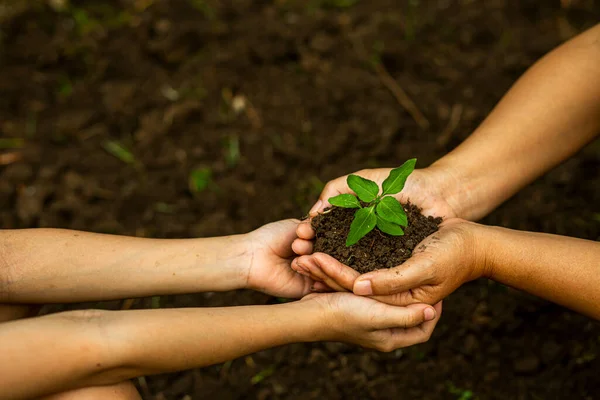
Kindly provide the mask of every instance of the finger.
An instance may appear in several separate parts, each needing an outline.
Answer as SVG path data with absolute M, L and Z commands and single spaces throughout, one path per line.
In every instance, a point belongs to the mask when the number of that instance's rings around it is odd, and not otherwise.
M 334 280 L 323 272 L 317 262 L 314 256 L 312 255 L 310 256 L 306 256 L 300 257 L 298 262 L 305 268 L 309 270 L 311 277 L 315 280 L 324 282 L 328 286 L 336 291 L 346 292 L 351 291 L 340 285 Z
M 353 292 L 358 295 L 368 296 L 375 295 L 386 295 L 395 294 L 407 291 L 432 282 L 433 279 L 431 267 L 434 261 L 423 256 L 418 255 L 413 257 L 400 266 L 392 268 L 378 270 L 361 275 L 354 283 Z
M 312 254 L 313 250 L 313 242 L 308 240 L 298 239 L 296 239 L 292 244 L 292 249 L 296 254 L 301 255 L 307 255 Z
M 310 240 L 314 239 L 315 235 L 315 231 L 312 227 L 311 222 L 310 220 L 306 220 L 299 224 L 296 230 L 296 235 L 301 239 Z
M 327 183 L 324 188 L 320 195 L 319 199 L 311 209 L 309 213 L 310 216 L 313 217 L 327 208 L 332 206 L 331 205 L 328 200 L 330 198 L 342 193 L 351 193 L 346 183 L 347 176 L 343 176 L 335 179 Z
M 412 304 L 421 303 L 431 304 L 431 302 L 419 300 L 416 299 L 413 291 L 407 291 L 398 293 L 390 295 L 369 296 L 373 299 L 386 304 L 397 306 L 407 306 Z
M 406 307 L 398 307 L 381 304 L 383 311 L 378 310 L 374 320 L 374 328 L 380 330 L 380 329 L 401 328 L 403 329 L 410 328 L 423 324 L 424 322 L 433 320 L 436 316 L 436 310 L 431 306 L 424 304 L 416 304 Z
M 315 281 L 311 287 L 311 290 L 318 293 L 331 292 L 334 290 L 331 288 L 326 284 L 322 282 Z
M 399 348 L 406 347 L 425 342 L 429 340 L 434 330 L 442 315 L 442 302 L 440 302 L 433 306 L 435 313 L 435 317 L 431 320 L 427 321 L 422 324 L 408 329 L 396 328 L 392 328 L 392 340 L 394 348 Z
M 349 291 L 353 291 L 354 282 L 360 275 L 357 271 L 343 264 L 334 258 L 324 253 L 314 253 L 312 258 L 316 266 L 322 271 L 324 275 L 335 281 L 338 285 Z
M 291 264 L 290 264 L 292 269 L 299 274 L 309 277 L 311 277 L 310 271 L 298 260 L 302 257 L 298 257 L 293 260 Z

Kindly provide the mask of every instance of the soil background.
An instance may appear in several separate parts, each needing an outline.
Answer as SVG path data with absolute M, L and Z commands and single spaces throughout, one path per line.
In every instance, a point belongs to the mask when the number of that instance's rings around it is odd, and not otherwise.
M 600 2 L 592 0 L 450 1 L 343 0 L 275 1 L 160 0 L 43 2 L 4 0 L 0 2 L 0 133 L 2 149 L 0 172 L 0 223 L 2 228 L 55 227 L 150 237 L 196 237 L 246 232 L 272 220 L 304 215 L 327 180 L 364 168 L 394 166 L 414 156 L 424 168 L 461 142 L 482 120 L 513 82 L 545 52 L 600 20 Z M 336 343 L 298 344 L 276 348 L 211 367 L 138 380 L 139 388 L 147 399 L 589 399 L 600 396 L 600 327 L 596 322 L 552 304 L 481 279 L 463 287 L 446 300 L 442 320 L 429 343 L 385 354 Z M 485 219 L 486 223 L 597 240 L 600 236 L 600 144 L 598 140 L 523 191 Z M 132 307 L 175 307 L 273 303 L 282 300 L 246 291 L 233 293 L 207 293 L 137 300 Z M 386 88 L 372 66 L 379 61 L 431 122 L 423 131 Z M 190 193 L 188 177 L 195 168 L 210 168 L 212 182 L 199 196 Z M 115 141 L 131 151 L 116 157 L 104 149 Z M 120 303 L 67 306 L 118 308 Z M 45 312 L 61 310 L 65 306 L 51 306 Z

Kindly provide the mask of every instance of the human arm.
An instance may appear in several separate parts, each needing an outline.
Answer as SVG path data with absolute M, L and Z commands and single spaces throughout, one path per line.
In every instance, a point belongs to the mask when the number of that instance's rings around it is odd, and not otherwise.
M 264 226 L 248 234 L 214 238 L 186 239 L 151 239 L 99 234 L 55 229 L 0 230 L 0 303 L 50 303 L 91 301 L 208 291 L 224 291 L 245 288 L 259 290 L 282 297 L 298 298 L 309 293 L 312 281 L 297 274 L 289 268 L 293 253 L 290 248 L 298 221 L 286 220 Z
M 423 209 L 424 214 L 438 216 L 448 219 L 456 217 L 471 220 L 479 220 L 523 187 L 570 156 L 594 138 L 600 131 L 600 24 L 555 49 L 540 60 L 519 79 L 479 127 L 462 144 L 429 167 L 415 171 L 408 179 L 404 190 L 396 196 L 402 202 L 410 201 Z M 350 192 L 344 176 L 333 180 L 327 184 L 312 212 L 322 210 L 328 206 L 328 199 L 338 194 Z M 357 171 L 357 174 L 380 183 L 388 176 L 390 168 Z
M 342 341 L 386 351 L 426 341 L 429 337 L 441 314 L 441 303 L 434 308 L 423 304 L 406 307 L 396 307 L 345 293 L 310 295 L 301 301 L 269 306 L 143 310 L 110 312 L 106 311 L 79 311 L 62 313 L 0 324 L 0 386 L 4 398 L 12 399 L 37 397 L 42 395 L 84 387 L 114 384 L 136 376 L 161 373 L 210 365 L 268 348 L 295 342 L 330 341 Z
M 402 305 L 417 303 L 434 304 L 447 296 L 466 282 L 484 277 L 560 304 L 596 319 L 600 319 L 600 243 L 592 241 L 548 234 L 527 232 L 483 225 L 458 219 L 444 221 L 439 231 L 433 234 L 418 245 L 411 258 L 401 265 L 390 269 L 381 269 L 361 275 L 326 254 L 320 253 L 299 257 L 293 264 L 293 268 L 301 270 L 310 277 L 361 295 L 366 295 L 391 304 Z
M 575 153 L 600 133 L 600 23 L 592 28 L 560 46 L 535 63 L 513 86 L 479 127 L 461 145 L 432 165 L 432 170 L 444 171 L 453 177 L 453 189 L 446 192 L 446 197 L 459 218 L 477 220 L 483 217 L 522 188 Z

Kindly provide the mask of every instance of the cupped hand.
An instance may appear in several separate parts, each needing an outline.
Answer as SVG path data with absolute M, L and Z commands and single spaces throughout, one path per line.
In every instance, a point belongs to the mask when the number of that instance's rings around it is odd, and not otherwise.
M 251 253 L 249 257 L 250 261 L 247 270 L 246 288 L 260 291 L 274 296 L 290 298 L 299 298 L 311 292 L 311 288 L 315 282 L 310 278 L 297 273 L 289 267 L 295 255 L 291 247 L 292 243 L 296 237 L 296 231 L 300 221 L 289 219 L 268 224 L 246 235 Z
M 432 307 L 425 304 L 415 304 L 404 307 L 393 306 L 371 299 L 354 295 L 350 293 L 329 293 L 325 294 L 312 294 L 303 298 L 301 302 L 317 302 L 324 313 L 324 325 L 321 340 L 346 342 L 386 352 L 420 343 L 426 342 L 430 337 L 442 313 L 442 306 L 441 302 Z
M 457 214 L 449 200 L 454 192 L 451 188 L 456 186 L 452 183 L 456 180 L 445 169 L 429 167 L 425 169 L 415 170 L 408 178 L 402 191 L 394 196 L 402 203 L 410 202 L 420 207 L 424 215 L 449 219 L 456 218 Z M 298 227 L 297 234 L 298 238 L 293 242 L 293 248 L 297 255 L 307 255 L 312 253 L 313 248 L 312 241 L 315 237 L 315 233 L 311 225 L 311 219 L 330 205 L 328 199 L 337 195 L 347 193 L 353 193 L 346 183 L 347 175 L 328 182 L 324 188 L 318 200 L 309 213 L 310 218 L 302 222 Z M 374 181 L 380 186 L 389 174 L 392 168 L 383 168 L 379 169 L 368 169 L 359 171 L 355 174 Z
M 402 203 L 410 202 L 420 207 L 424 215 L 439 217 L 446 219 L 458 217 L 457 213 L 451 205 L 448 199 L 452 191 L 454 179 L 452 175 L 443 169 L 430 167 L 430 168 L 414 170 L 408 178 L 402 191 L 394 196 Z M 353 193 L 347 184 L 348 174 L 328 182 L 325 186 L 317 202 L 310 211 L 310 216 L 315 216 L 319 212 L 330 206 L 328 199 L 340 194 Z M 392 168 L 380 168 L 378 169 L 367 169 L 356 172 L 354 174 L 376 182 L 380 188 L 383 182 L 388 176 Z
M 351 291 L 358 295 L 369 296 L 386 303 L 396 305 L 406 305 L 418 303 L 435 304 L 442 300 L 464 283 L 489 274 L 486 268 L 485 233 L 485 226 L 455 218 L 443 222 L 439 230 L 428 237 L 416 247 L 411 258 L 397 267 L 373 271 L 362 275 L 328 255 L 321 253 L 317 253 L 298 257 L 292 264 L 292 268 L 311 279 L 321 282 L 334 290 L 343 291 Z

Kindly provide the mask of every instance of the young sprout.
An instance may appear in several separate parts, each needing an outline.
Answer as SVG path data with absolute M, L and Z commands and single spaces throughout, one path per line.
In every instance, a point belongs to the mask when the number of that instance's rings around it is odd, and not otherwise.
M 356 175 L 349 175 L 347 179 L 348 186 L 357 194 L 342 194 L 328 199 L 329 203 L 335 206 L 345 208 L 358 208 L 354 216 L 346 242 L 346 246 L 351 246 L 355 244 L 377 226 L 379 230 L 390 235 L 397 236 L 405 235 L 402 228 L 408 225 L 407 217 L 402 205 L 391 195 L 399 193 L 403 189 L 409 175 L 413 172 L 417 159 L 410 159 L 401 166 L 391 170 L 389 176 L 382 182 L 382 193 L 379 195 L 379 186 L 374 182 Z M 364 207 L 361 203 L 365 203 Z

